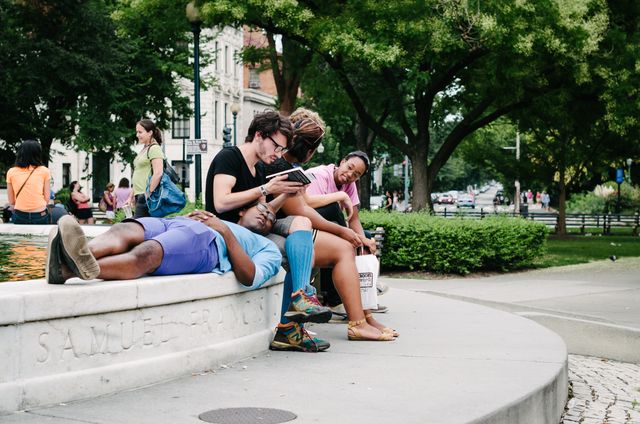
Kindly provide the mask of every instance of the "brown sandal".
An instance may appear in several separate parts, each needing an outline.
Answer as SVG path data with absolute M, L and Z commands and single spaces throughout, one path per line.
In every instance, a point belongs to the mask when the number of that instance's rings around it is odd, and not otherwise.
M 391 341 L 396 340 L 391 333 L 383 332 L 376 338 L 369 338 L 362 335 L 356 326 L 366 323 L 366 319 L 363 319 L 355 321 L 348 321 L 348 340 L 353 341 Z
M 388 327 L 383 327 L 383 328 L 379 330 L 383 332 L 383 333 L 392 334 L 394 338 L 395 337 L 399 337 L 399 333 L 395 330 Z M 372 313 L 368 313 L 370 314 L 365 314 L 365 319 L 372 318 Z

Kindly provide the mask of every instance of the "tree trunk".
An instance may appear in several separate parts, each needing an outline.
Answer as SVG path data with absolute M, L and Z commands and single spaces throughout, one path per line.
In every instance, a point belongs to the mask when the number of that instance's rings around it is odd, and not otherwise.
M 42 149 L 42 160 L 44 164 L 48 167 L 49 167 L 49 163 L 51 159 L 50 155 L 51 147 L 53 140 L 49 137 L 45 138 L 41 138 L 40 141 Z
M 559 174 L 559 195 L 558 199 L 559 203 L 558 209 L 559 209 L 558 219 L 557 234 L 562 236 L 566 234 L 566 195 L 565 172 L 564 167 L 561 167 Z
M 432 185 L 428 178 L 428 172 L 427 163 L 425 159 L 428 155 L 420 149 L 415 149 L 409 157 L 413 168 L 413 186 L 412 190 L 413 196 L 411 200 L 412 210 L 414 211 L 431 210 L 430 195 L 431 187 Z
M 356 149 L 366 152 L 370 159 L 373 160 L 372 153 L 372 146 L 374 135 L 372 131 L 366 126 L 358 115 L 356 115 L 355 136 L 356 134 Z M 370 167 L 369 171 L 362 176 L 359 181 L 360 209 L 370 209 L 371 184 L 372 170 Z
M 282 37 L 282 54 L 277 53 L 275 39 L 272 33 L 267 33 L 270 51 L 270 61 L 278 96 L 279 106 L 279 111 L 285 115 L 289 115 L 295 110 L 298 93 L 302 76 L 306 67 L 310 61 L 312 55 L 310 50 L 293 41 L 286 37 Z
M 565 178 L 566 176 L 566 145 L 567 141 L 565 137 L 561 136 L 559 139 L 560 143 L 560 149 L 558 161 L 559 166 L 559 186 L 558 209 L 558 223 L 556 231 L 558 235 L 562 236 L 566 235 L 566 205 L 567 183 Z
M 296 102 L 297 98 L 297 93 L 298 91 L 296 87 L 295 91 L 288 90 L 284 90 L 279 97 L 279 111 L 284 115 L 289 116 L 295 109 Z

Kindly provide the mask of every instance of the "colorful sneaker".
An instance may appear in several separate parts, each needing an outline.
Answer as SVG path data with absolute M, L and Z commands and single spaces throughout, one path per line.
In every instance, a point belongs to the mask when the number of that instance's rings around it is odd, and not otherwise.
M 332 313 L 330 309 L 321 305 L 315 296 L 307 296 L 302 289 L 292 294 L 291 306 L 292 305 L 295 311 L 290 311 L 285 314 L 286 318 L 297 323 L 311 322 L 318 323 L 326 323 L 331 319 Z
M 321 352 L 327 350 L 330 346 L 329 342 L 310 336 L 304 327 L 294 322 L 284 324 L 278 324 L 275 336 L 269 347 L 270 350 L 281 351 Z

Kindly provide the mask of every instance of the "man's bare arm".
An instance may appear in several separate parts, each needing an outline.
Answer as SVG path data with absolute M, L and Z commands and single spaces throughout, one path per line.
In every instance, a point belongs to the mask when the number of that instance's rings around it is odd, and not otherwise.
M 238 192 L 231 192 L 236 183 L 236 177 L 225 174 L 219 174 L 214 177 L 213 185 L 214 199 L 214 206 L 217 212 L 225 212 L 245 206 L 264 198 L 264 193 L 273 194 L 287 193 L 292 194 L 298 193 L 302 187 L 302 183 L 287 181 L 285 176 L 280 176 L 272 178 L 269 182 L 261 186 Z
M 188 217 L 201 222 L 218 232 L 223 238 L 227 247 L 228 254 L 234 274 L 240 283 L 248 287 L 252 286 L 255 275 L 255 266 L 251 258 L 244 250 L 228 226 L 218 218 L 209 212 L 196 210 L 188 214 Z

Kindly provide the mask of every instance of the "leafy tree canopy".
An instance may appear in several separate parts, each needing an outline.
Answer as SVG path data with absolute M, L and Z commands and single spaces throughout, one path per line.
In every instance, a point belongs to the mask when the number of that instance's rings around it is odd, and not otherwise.
M 413 163 L 414 209 L 427 206 L 429 193 L 439 171 L 467 135 L 503 116 L 530 105 L 533 100 L 558 89 L 568 82 L 588 83 L 593 77 L 587 60 L 599 47 L 609 23 L 606 5 L 602 0 L 548 1 L 523 0 L 518 2 L 486 1 L 398 1 L 382 3 L 374 1 L 326 1 L 321 3 L 290 0 L 218 0 L 201 2 L 203 14 L 210 24 L 250 24 L 287 37 L 309 48 L 331 68 L 360 119 L 390 146 L 408 155 Z M 431 150 L 431 128 L 448 116 L 455 116 L 455 124 L 435 151 Z M 372 98 L 361 83 L 366 76 L 376 83 L 378 94 Z M 386 100 L 391 119 L 380 122 L 380 99 Z
M 184 5 L 164 1 L 105 0 L 6 0 L 0 6 L 0 113 L 0 146 L 5 167 L 13 162 L 15 148 L 24 138 L 35 138 L 41 140 L 47 160 L 53 140 L 80 150 L 116 152 L 128 160 L 132 159 L 132 145 L 135 121 L 145 116 L 153 117 L 161 126 L 166 126 L 170 118 L 170 107 L 182 112 L 188 112 L 188 104 L 178 85 L 180 77 L 190 77 L 191 69 L 188 63 L 188 44 L 189 26 L 186 18 L 176 20 L 175 16 L 184 16 Z

